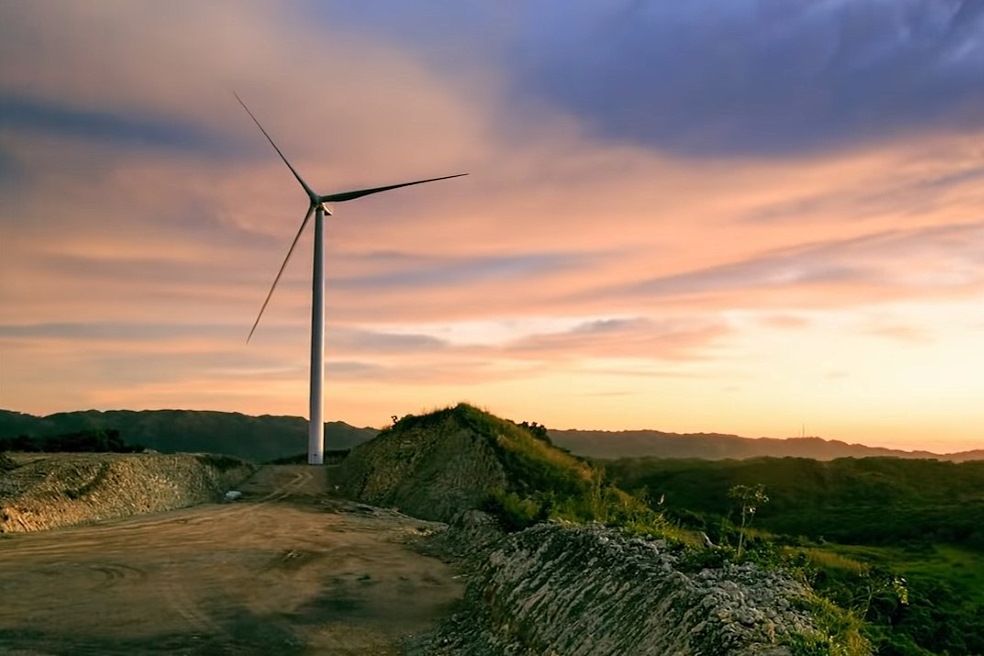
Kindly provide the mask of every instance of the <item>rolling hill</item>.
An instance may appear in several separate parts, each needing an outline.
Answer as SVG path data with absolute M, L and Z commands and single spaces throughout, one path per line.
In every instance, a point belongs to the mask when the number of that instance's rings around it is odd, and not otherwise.
M 555 447 L 542 435 L 463 403 L 456 406 L 418 416 L 407 415 L 373 439 L 357 447 L 341 465 L 337 478 L 343 493 L 375 505 L 394 506 L 416 516 L 448 522 L 460 511 L 481 508 L 496 515 L 504 524 L 516 528 L 547 517 L 597 519 L 603 504 L 615 509 L 629 501 L 625 494 L 613 489 L 600 489 L 600 473 L 589 462 Z M 592 491 L 595 497 L 609 495 L 591 506 Z
M 915 459 L 939 459 L 955 461 L 984 460 L 984 449 L 948 454 L 938 454 L 925 451 L 907 451 L 853 444 L 815 437 L 795 438 L 746 438 L 734 435 L 710 433 L 684 434 L 670 433 L 653 430 L 621 431 L 568 430 L 549 430 L 549 436 L 556 445 L 584 456 L 599 458 L 652 457 L 667 458 L 695 458 L 711 460 L 740 459 L 763 457 L 792 457 L 825 460 L 852 457 L 889 457 Z
M 755 515 L 756 526 L 778 533 L 828 539 L 855 544 L 881 545 L 924 540 L 950 543 L 984 551 L 984 461 L 958 462 L 877 457 L 873 458 L 843 458 L 824 462 L 802 458 L 764 458 L 718 461 L 650 458 L 622 459 L 603 463 L 614 484 L 630 491 L 644 491 L 648 499 L 663 499 L 662 507 L 671 512 L 680 510 L 706 517 L 726 516 L 736 505 L 729 495 L 732 486 L 764 484 L 770 499 Z M 707 530 L 713 530 L 714 521 L 708 519 Z
M 0 409 L 0 438 L 10 438 L 25 435 L 40 437 L 90 430 L 117 430 L 128 444 L 136 444 L 161 452 L 212 452 L 260 462 L 306 453 L 308 420 L 300 417 L 264 415 L 257 417 L 234 413 L 189 410 L 105 411 L 92 410 L 54 414 L 42 417 Z M 374 437 L 379 431 L 371 428 L 357 428 L 342 422 L 327 422 L 325 432 L 327 449 L 347 449 Z
M 179 410 L 130 411 L 126 410 L 100 411 L 93 410 L 59 413 L 42 417 L 0 409 L 0 439 L 26 435 L 38 437 L 88 430 L 118 429 L 126 442 L 165 452 L 198 451 L 221 453 L 258 461 L 264 461 L 306 453 L 307 420 L 301 417 L 264 415 L 259 417 L 227 412 Z M 849 457 L 890 457 L 914 459 L 939 459 L 960 462 L 984 459 L 984 449 L 950 454 L 886 449 L 817 438 L 746 438 L 734 435 L 709 433 L 680 434 L 649 430 L 628 431 L 548 430 L 548 436 L 555 445 L 581 456 L 611 459 L 629 457 L 690 458 L 714 460 L 766 457 L 793 457 L 826 460 Z M 327 422 L 326 427 L 326 449 L 349 449 L 376 436 L 380 430 L 373 428 L 357 428 L 343 422 Z

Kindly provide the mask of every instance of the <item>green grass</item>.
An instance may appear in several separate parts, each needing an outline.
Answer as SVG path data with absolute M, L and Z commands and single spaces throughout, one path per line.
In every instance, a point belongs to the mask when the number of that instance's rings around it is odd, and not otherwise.
M 596 521 L 644 534 L 655 533 L 666 526 L 661 513 L 652 509 L 643 501 L 627 493 L 611 483 L 602 467 L 554 446 L 544 430 L 535 431 L 536 424 L 524 426 L 495 416 L 466 402 L 440 409 L 421 415 L 405 415 L 384 431 L 445 430 L 450 424 L 466 428 L 485 440 L 504 470 L 506 482 L 504 488 L 491 490 L 482 503 L 482 509 L 496 517 L 506 530 L 519 530 L 540 521 L 554 519 L 572 522 Z
M 984 553 L 948 545 L 929 545 L 922 549 L 832 544 L 821 550 L 832 557 L 890 569 L 913 580 L 930 580 L 943 583 L 972 603 L 984 605 Z
M 814 586 L 843 606 L 850 607 L 863 614 L 867 621 L 865 632 L 881 653 L 890 656 L 926 656 L 930 654 L 947 654 L 954 656 L 984 653 L 984 553 L 949 545 L 925 545 L 920 548 L 829 544 L 804 550 L 814 567 Z M 900 583 L 905 592 L 900 596 Z
M 793 633 L 781 637 L 780 642 L 788 647 L 793 656 L 869 656 L 873 654 L 871 642 L 863 635 L 864 623 L 856 613 L 846 610 L 820 596 L 813 596 L 804 602 L 805 609 L 809 611 L 817 631 L 809 633 Z
M 537 522 L 552 519 L 575 523 L 598 522 L 618 528 L 628 533 L 665 539 L 681 554 L 680 565 L 686 572 L 719 567 L 736 560 L 757 562 L 766 567 L 781 566 L 783 560 L 768 531 L 749 529 L 745 531 L 746 549 L 740 556 L 735 548 L 737 535 L 733 526 L 717 517 L 712 521 L 722 526 L 720 546 L 709 548 L 703 546 L 702 528 L 683 521 L 670 522 L 664 517 L 664 504 L 646 502 L 662 497 L 658 489 L 637 486 L 641 494 L 631 494 L 617 483 L 626 470 L 617 463 L 607 472 L 609 464 L 580 458 L 552 445 L 545 432 L 539 434 L 511 421 L 501 419 L 466 403 L 421 415 L 406 415 L 384 431 L 441 431 L 467 429 L 484 439 L 504 469 L 506 482 L 503 488 L 490 491 L 482 505 L 508 531 L 520 530 Z M 868 656 L 871 652 L 869 642 L 861 633 L 863 624 L 858 614 L 847 608 L 840 608 L 820 595 L 807 601 L 818 628 L 817 632 L 782 636 L 784 642 L 795 656 L 830 654 L 841 656 Z M 727 494 L 729 479 L 719 469 L 715 484 L 709 485 L 698 476 L 688 483 L 691 495 L 706 502 L 718 490 L 724 503 L 732 503 Z M 673 493 L 666 504 L 678 511 L 688 511 L 679 502 L 686 496 Z M 824 552 L 829 560 L 840 558 L 835 564 L 840 566 L 852 560 Z M 865 566 L 854 565 L 855 572 Z M 690 513 L 702 521 L 708 519 Z M 701 465 L 688 465 L 698 470 Z
M 951 463 L 942 461 L 881 458 L 848 459 L 820 462 L 797 458 L 762 458 L 745 461 L 663 460 L 653 458 L 620 460 L 605 464 L 615 483 L 650 499 L 665 499 L 661 506 L 669 519 L 682 528 L 705 532 L 726 551 L 737 544 L 738 506 L 727 494 L 733 486 L 764 484 L 770 501 L 757 510 L 752 527 L 744 532 L 749 550 L 746 558 L 767 565 L 780 564 L 808 582 L 822 596 L 865 621 L 863 633 L 874 645 L 879 656 L 984 655 L 984 462 Z M 802 653 L 826 653 L 808 637 L 797 638 Z

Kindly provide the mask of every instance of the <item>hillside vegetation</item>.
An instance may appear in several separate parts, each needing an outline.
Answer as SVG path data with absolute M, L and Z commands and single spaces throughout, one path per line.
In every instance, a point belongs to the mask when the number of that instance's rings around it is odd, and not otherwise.
M 861 615 L 867 622 L 865 630 L 883 656 L 926 656 L 933 653 L 966 656 L 984 654 L 984 461 L 960 463 L 882 458 L 844 459 L 825 462 L 794 458 L 718 462 L 645 458 L 606 462 L 606 470 L 615 483 L 649 499 L 679 526 L 705 531 L 717 544 L 734 545 L 739 538 L 740 506 L 732 491 L 761 485 L 768 500 L 756 506 L 750 530 L 749 557 L 780 562 L 799 571 L 815 588 L 836 603 Z
M 984 550 L 984 460 L 959 463 L 931 460 L 908 460 L 889 458 L 839 459 L 827 462 L 796 458 L 767 458 L 739 461 L 719 461 L 640 459 L 625 459 L 606 463 L 606 468 L 615 483 L 627 490 L 645 491 L 651 499 L 663 498 L 667 509 L 700 516 L 724 516 L 735 506 L 728 492 L 734 485 L 764 484 L 771 500 L 756 513 L 756 526 L 776 533 L 857 544 L 886 545 L 925 541 L 944 542 Z
M 870 654 L 856 620 L 771 563 L 731 562 L 732 553 L 700 546 L 699 536 L 668 526 L 660 512 L 606 480 L 603 468 L 554 446 L 542 426 L 506 421 L 465 403 L 426 414 L 404 416 L 372 440 L 354 449 L 333 478 L 343 493 L 371 504 L 393 506 L 412 515 L 452 522 L 450 532 L 472 537 L 467 555 L 481 573 L 471 582 L 457 620 L 420 648 L 420 653 L 490 655 L 505 653 L 576 653 L 580 654 L 653 653 L 810 656 L 831 653 L 859 656 Z M 491 513 L 506 536 L 492 537 L 476 508 Z M 461 538 L 450 537 L 447 543 L 461 545 Z
M 306 453 L 307 420 L 301 417 L 263 415 L 258 417 L 225 412 L 180 410 L 136 411 L 86 411 L 59 413 L 42 417 L 0 409 L 0 441 L 24 436 L 38 438 L 87 430 L 117 430 L 128 443 L 141 444 L 161 452 L 202 451 L 225 454 L 260 461 L 289 458 Z M 984 460 L 984 450 L 940 455 L 922 451 L 908 452 L 813 438 L 753 439 L 721 434 L 673 434 L 653 430 L 631 431 L 547 430 L 540 426 L 538 432 L 559 447 L 582 456 L 600 458 L 643 457 L 715 459 L 769 457 L 797 457 L 826 460 L 844 457 L 864 457 L 935 458 L 955 461 Z M 326 427 L 326 449 L 345 450 L 373 438 L 379 431 L 374 428 L 357 428 L 342 422 L 327 422 Z
M 354 449 L 342 464 L 337 478 L 344 493 L 377 505 L 391 505 L 422 518 L 450 521 L 459 511 L 480 508 L 496 516 L 507 530 L 516 530 L 550 518 L 578 521 L 615 521 L 642 526 L 661 524 L 661 518 L 642 502 L 603 481 L 602 472 L 586 461 L 553 446 L 543 430 L 498 418 L 467 404 L 463 404 L 422 415 L 407 415 L 382 432 L 375 439 Z
M 89 431 L 114 431 L 128 443 L 167 453 L 186 452 L 208 452 L 263 462 L 307 452 L 308 420 L 298 417 L 264 415 L 256 417 L 235 413 L 179 410 L 130 411 L 123 410 L 102 412 L 94 410 L 52 414 L 44 418 L 0 409 L 0 442 L 7 442 L 9 450 L 25 450 L 22 445 L 18 448 L 17 441 L 38 442 L 40 438 Z M 327 422 L 326 427 L 326 446 L 331 449 L 346 449 L 372 438 L 379 431 L 369 428 L 356 428 L 342 422 Z

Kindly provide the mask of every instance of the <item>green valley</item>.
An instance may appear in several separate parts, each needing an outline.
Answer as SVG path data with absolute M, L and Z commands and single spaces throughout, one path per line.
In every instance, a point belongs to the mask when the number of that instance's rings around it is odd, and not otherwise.
M 729 492 L 739 486 L 762 485 L 769 500 L 757 506 L 746 533 L 749 558 L 774 561 L 799 572 L 819 593 L 866 619 L 865 630 L 879 654 L 888 656 L 963 655 L 984 654 L 984 463 L 885 458 L 841 459 L 826 462 L 797 458 L 765 458 L 737 461 L 671 460 L 640 458 L 603 462 L 611 482 L 648 499 L 678 526 L 705 533 L 715 543 L 729 549 L 737 545 L 740 506 Z

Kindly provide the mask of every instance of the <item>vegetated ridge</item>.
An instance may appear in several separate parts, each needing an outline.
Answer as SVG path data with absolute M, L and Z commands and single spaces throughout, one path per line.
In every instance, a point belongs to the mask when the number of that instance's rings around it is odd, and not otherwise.
M 15 440 L 18 436 L 44 437 L 90 430 L 116 430 L 126 442 L 164 453 L 189 452 L 206 452 L 226 455 L 261 462 L 293 456 L 307 451 L 308 420 L 300 417 L 263 415 L 257 417 L 234 413 L 190 410 L 102 411 L 93 410 L 61 413 L 41 417 L 0 409 L 0 440 Z M 379 431 L 371 428 L 357 428 L 340 421 L 326 423 L 326 442 L 329 449 L 347 449 L 375 436 Z M 14 443 L 9 450 L 19 450 Z
M 756 512 L 756 526 L 775 533 L 824 539 L 854 544 L 889 545 L 929 539 L 984 551 L 984 461 L 955 462 L 890 458 L 845 458 L 824 462 L 801 458 L 763 458 L 735 461 L 715 461 L 639 458 L 607 461 L 603 464 L 615 483 L 627 490 L 645 493 L 649 499 L 662 499 L 666 512 L 679 512 L 680 520 L 696 521 L 702 530 L 713 531 L 718 517 L 726 515 L 735 504 L 728 493 L 735 485 L 764 485 L 771 500 Z
M 584 513 L 587 509 L 576 507 L 596 483 L 594 469 L 584 460 L 552 446 L 544 431 L 533 433 L 512 422 L 500 419 L 466 404 L 420 416 L 406 415 L 372 440 L 356 447 L 341 464 L 337 479 L 343 493 L 376 505 L 395 506 L 414 516 L 448 522 L 460 511 L 494 506 L 508 510 L 504 515 L 521 522 L 537 514 L 545 517 L 551 512 Z
M 737 544 L 741 517 L 733 491 L 761 486 L 767 501 L 756 505 L 753 531 L 747 532 L 745 546 L 759 556 L 794 564 L 817 591 L 865 620 L 864 630 L 879 653 L 889 656 L 925 656 L 929 654 L 984 655 L 984 463 L 888 458 L 849 458 L 823 462 L 798 458 L 769 458 L 722 461 L 635 458 L 603 463 L 613 482 L 655 503 L 678 526 L 703 531 L 718 545 Z
M 503 420 L 465 404 L 424 415 L 403 417 L 373 440 L 355 448 L 339 468 L 336 480 L 343 492 L 367 503 L 396 506 L 409 514 L 451 522 L 451 528 L 439 539 L 457 547 L 453 552 L 468 555 L 473 571 L 464 603 L 451 621 L 415 642 L 411 654 L 469 654 L 487 656 L 511 653 L 593 656 L 652 653 L 735 656 L 827 653 L 835 647 L 847 656 L 867 654 L 866 644 L 841 610 L 832 609 L 828 615 L 839 618 L 835 629 L 812 611 L 824 603 L 808 587 L 780 571 L 752 563 L 735 564 L 724 561 L 719 553 L 683 543 L 656 510 L 606 481 L 602 469 L 553 446 L 542 427 Z
M 181 410 L 113 411 L 82 411 L 58 413 L 42 417 L 0 409 L 0 440 L 26 435 L 37 438 L 86 430 L 118 430 L 127 442 L 164 452 L 213 452 L 264 462 L 307 453 L 307 419 L 291 416 L 252 416 L 226 412 Z M 674 434 L 654 430 L 624 431 L 552 430 L 547 433 L 554 444 L 582 456 L 608 458 L 652 456 L 666 458 L 738 459 L 758 457 L 798 457 L 827 460 L 843 457 L 866 457 L 931 458 L 957 461 L 984 460 L 984 449 L 941 455 L 925 451 L 904 451 L 816 438 L 748 438 L 724 434 Z M 380 430 L 371 427 L 359 428 L 338 421 L 326 423 L 326 448 L 334 450 L 349 449 L 376 436 Z

